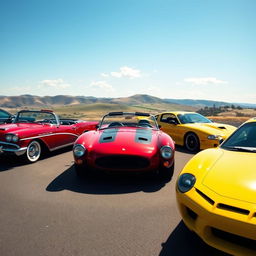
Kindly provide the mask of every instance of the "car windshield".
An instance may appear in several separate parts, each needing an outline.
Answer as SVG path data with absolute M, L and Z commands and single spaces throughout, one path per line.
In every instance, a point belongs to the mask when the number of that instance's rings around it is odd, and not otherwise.
M 252 152 L 256 152 L 256 122 L 251 122 L 247 123 L 242 126 L 231 135 L 220 147 L 228 150 Z
M 104 116 L 101 122 L 99 129 L 122 127 L 138 127 L 145 128 L 158 129 L 158 126 L 156 122 L 155 117 L 149 114 L 139 113 L 133 113 L 113 112 L 106 115 Z
M 56 124 L 57 122 L 55 115 L 51 112 L 33 111 L 22 111 L 18 113 L 16 118 L 14 122 L 17 123 L 43 123 Z
M 211 121 L 200 114 L 196 113 L 187 113 L 183 114 L 178 114 L 178 117 L 180 121 L 182 124 L 193 123 L 211 123 Z

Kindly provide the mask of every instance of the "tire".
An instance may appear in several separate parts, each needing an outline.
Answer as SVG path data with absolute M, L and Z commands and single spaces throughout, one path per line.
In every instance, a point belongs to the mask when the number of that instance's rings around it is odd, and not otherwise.
M 40 157 L 42 152 L 42 148 L 40 143 L 38 141 L 34 140 L 35 141 L 30 142 L 25 153 L 24 158 L 25 156 L 25 161 L 29 163 L 33 163 L 37 161 Z
M 159 177 L 160 179 L 168 182 L 172 179 L 174 172 L 174 165 L 175 167 L 174 161 L 172 165 L 173 166 L 167 167 L 169 168 L 165 167 L 160 168 L 159 173 Z
M 184 144 L 187 150 L 191 152 L 195 152 L 199 151 L 200 147 L 200 144 L 198 136 L 194 133 L 191 132 L 186 135 L 184 140 Z

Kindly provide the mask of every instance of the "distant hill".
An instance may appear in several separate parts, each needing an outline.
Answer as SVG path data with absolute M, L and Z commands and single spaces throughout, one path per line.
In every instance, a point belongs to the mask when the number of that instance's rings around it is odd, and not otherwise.
M 236 106 L 240 106 L 244 108 L 256 108 L 256 104 L 244 103 L 233 103 L 220 101 L 204 100 L 185 99 L 164 99 L 164 101 L 170 103 L 174 103 L 188 106 L 192 106 L 198 108 L 211 107 L 216 106 L 214 107 L 229 106 L 233 105 Z
M 0 96 L 0 107 L 3 108 L 52 108 L 60 106 L 68 106 L 95 104 L 113 104 L 122 105 L 135 106 L 147 109 L 170 110 L 188 110 L 193 111 L 206 106 L 211 108 L 214 104 L 216 107 L 228 105 L 232 105 L 244 107 L 256 108 L 256 104 L 236 103 L 230 103 L 218 101 L 203 100 L 181 99 L 162 99 L 152 96 L 144 94 L 138 94 L 129 97 L 111 98 L 100 98 L 89 96 L 70 96 L 66 95 L 48 96 L 43 97 L 31 95 L 11 96 Z

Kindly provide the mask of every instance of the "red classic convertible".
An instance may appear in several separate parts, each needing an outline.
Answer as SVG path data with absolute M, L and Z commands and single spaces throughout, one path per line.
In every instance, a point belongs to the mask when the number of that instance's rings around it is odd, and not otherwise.
M 95 131 L 90 131 L 80 136 L 76 141 L 73 148 L 73 153 L 75 161 L 75 169 L 78 176 L 84 174 L 90 169 L 99 169 L 105 171 L 137 171 L 141 172 L 152 171 L 157 171 L 162 178 L 166 178 L 170 180 L 173 174 L 174 164 L 174 143 L 170 136 L 160 130 L 156 122 L 155 117 L 149 114 L 139 113 L 111 112 L 103 117 L 98 129 Z
M 67 146 L 72 145 L 77 138 L 83 133 L 90 130 L 95 130 L 99 122 L 89 122 L 73 119 L 60 119 L 56 114 L 49 110 L 33 111 L 21 110 L 23 111 L 18 112 L 13 122 L 14 123 L 0 125 L 0 153 L 11 153 L 19 156 L 23 156 L 28 163 L 36 162 L 40 157 L 43 150 L 47 150 L 52 151 Z

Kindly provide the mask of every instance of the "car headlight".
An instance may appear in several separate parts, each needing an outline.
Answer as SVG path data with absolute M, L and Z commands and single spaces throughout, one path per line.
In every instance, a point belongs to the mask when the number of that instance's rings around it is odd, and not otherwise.
M 6 141 L 11 142 L 17 142 L 19 139 L 17 135 L 11 134 L 7 134 L 5 137 Z
M 182 193 L 188 192 L 194 185 L 196 181 L 196 180 L 195 176 L 189 173 L 185 173 L 183 174 L 178 178 L 178 182 L 177 184 L 178 190 Z
M 12 138 L 13 143 L 14 142 L 18 142 L 19 139 L 17 135 L 13 135 Z
M 173 155 L 173 149 L 169 146 L 163 146 L 160 150 L 161 156 L 165 159 L 170 159 Z
M 222 138 L 222 136 L 220 135 L 209 135 L 207 138 L 210 140 L 221 140 Z
M 11 134 L 7 134 L 5 137 L 6 141 L 11 142 L 12 138 L 12 135 Z
M 73 149 L 73 152 L 76 157 L 82 157 L 85 153 L 86 150 L 83 145 L 77 144 L 79 145 L 75 145 Z

